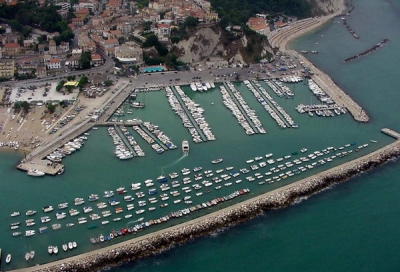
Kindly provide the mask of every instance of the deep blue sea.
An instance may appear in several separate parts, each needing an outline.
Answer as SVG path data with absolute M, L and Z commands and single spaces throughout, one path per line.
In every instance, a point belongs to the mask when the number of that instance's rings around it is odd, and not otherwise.
M 1 217 L 0 245 L 4 255 L 12 252 L 13 260 L 9 266 L 1 265 L 2 270 L 26 267 L 97 249 L 103 245 L 92 245 L 88 238 L 108 233 L 113 229 L 128 226 L 140 216 L 133 213 L 133 218 L 115 222 L 89 230 L 86 225 L 78 225 L 75 218 L 67 217 L 59 231 L 51 231 L 50 224 L 57 222 L 52 213 L 48 233 L 27 237 L 12 237 L 8 223 L 26 220 L 25 211 L 31 209 L 37 210 L 35 230 L 39 228 L 42 207 L 63 202 L 71 203 L 75 197 L 85 198 L 92 193 L 102 195 L 104 190 L 113 190 L 122 186 L 129 189 L 130 184 L 196 166 L 214 170 L 232 165 L 236 169 L 250 166 L 244 161 L 273 152 L 275 158 L 290 154 L 305 147 L 310 151 L 321 150 L 330 146 L 339 147 L 348 143 L 369 144 L 368 148 L 305 173 L 273 184 L 260 185 L 244 180 L 240 183 L 214 191 L 196 198 L 193 191 L 192 198 L 196 204 L 244 188 L 250 188 L 252 193 L 257 194 L 268 191 L 369 152 L 394 141 L 380 132 L 380 128 L 387 127 L 400 131 L 398 80 L 400 57 L 397 51 L 400 46 L 400 3 L 394 1 L 372 0 L 354 0 L 355 10 L 345 19 L 361 38 L 357 40 L 347 31 L 339 17 L 319 29 L 296 40 L 291 46 L 297 50 L 318 50 L 319 54 L 306 56 L 317 66 L 324 71 L 368 112 L 371 120 L 368 124 L 357 124 L 349 114 L 331 118 L 313 117 L 298 114 L 293 107 L 300 103 L 308 103 L 315 98 L 304 84 L 290 85 L 295 94 L 294 99 L 273 98 L 300 124 L 298 129 L 281 130 L 241 82 L 236 84 L 243 97 L 256 111 L 268 134 L 247 136 L 229 111 L 223 106 L 221 94 L 216 90 L 205 93 L 192 93 L 189 87 L 183 87 L 186 93 L 205 110 L 205 117 L 217 138 L 215 142 L 196 144 L 190 141 L 190 155 L 183 159 L 180 145 L 183 139 L 190 139 L 190 135 L 170 108 L 163 92 L 139 94 L 137 100 L 145 102 L 146 107 L 122 118 L 128 119 L 136 117 L 157 124 L 179 148 L 160 155 L 155 153 L 145 141 L 128 128 L 145 152 L 145 157 L 122 162 L 115 157 L 113 143 L 105 128 L 91 131 L 83 149 L 63 159 L 67 172 L 56 177 L 32 178 L 14 168 L 23 155 L 11 151 L 0 154 Z M 133 271 L 366 271 L 400 271 L 398 256 L 400 248 L 397 237 L 400 223 L 400 209 L 398 204 L 400 167 L 398 161 L 392 161 L 383 167 L 357 177 L 344 184 L 338 185 L 286 209 L 268 212 L 253 220 L 175 248 L 160 255 L 111 269 L 118 272 Z M 47 255 L 47 245 L 59 245 L 69 241 L 78 241 L 78 249 L 53 256 Z M 182 203 L 174 205 L 170 199 L 168 208 L 158 208 L 152 212 L 147 211 L 142 215 L 147 221 L 186 206 Z M 368 49 L 385 38 L 390 40 L 388 44 L 366 56 L 350 63 L 343 63 L 344 59 Z M 34 260 L 26 261 L 22 258 L 29 249 L 37 251 Z M 211 165 L 211 159 L 224 158 L 222 165 Z M 24 214 L 16 220 L 9 215 L 14 211 L 20 211 Z M 216 207 L 190 216 L 192 218 L 220 208 Z M 171 226 L 188 218 L 167 222 Z M 75 227 L 64 227 L 67 222 L 75 222 Z M 153 226 L 143 233 L 157 229 L 162 226 Z M 370 139 L 378 140 L 374 145 Z M 22 232 L 28 228 L 21 226 Z

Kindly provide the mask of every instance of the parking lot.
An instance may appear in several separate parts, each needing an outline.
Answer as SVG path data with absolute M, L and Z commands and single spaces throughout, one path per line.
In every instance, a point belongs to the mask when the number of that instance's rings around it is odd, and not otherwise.
M 76 100 L 79 93 L 79 89 L 74 89 L 71 93 L 61 92 L 56 91 L 57 82 L 51 82 L 47 83 L 34 84 L 26 86 L 17 86 L 13 87 L 12 92 L 10 96 L 10 101 L 14 102 L 17 101 L 38 102 L 42 102 L 44 103 L 48 101 Z

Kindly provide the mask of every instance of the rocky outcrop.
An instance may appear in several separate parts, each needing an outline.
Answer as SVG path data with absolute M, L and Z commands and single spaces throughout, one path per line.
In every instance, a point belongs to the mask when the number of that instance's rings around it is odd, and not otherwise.
M 310 3 L 312 7 L 312 14 L 315 16 L 328 15 L 336 12 L 343 9 L 347 0 L 309 0 Z
M 209 27 L 205 27 L 197 30 L 198 31 L 187 40 L 183 40 L 179 42 L 176 46 L 182 54 L 179 59 L 186 63 L 198 62 L 203 61 L 207 58 L 214 55 L 218 55 L 225 50 L 220 41 L 221 37 L 221 32 L 215 31 Z

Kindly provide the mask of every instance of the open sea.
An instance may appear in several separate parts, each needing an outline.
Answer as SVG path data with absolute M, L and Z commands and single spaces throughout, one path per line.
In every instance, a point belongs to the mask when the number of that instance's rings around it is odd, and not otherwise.
M 120 118 L 129 119 L 137 118 L 154 123 L 177 145 L 177 149 L 158 154 L 128 126 L 129 130 L 146 153 L 145 157 L 122 161 L 115 157 L 112 139 L 105 128 L 91 131 L 82 149 L 63 159 L 66 169 L 63 175 L 53 177 L 33 178 L 14 168 L 24 156 L 13 151 L 0 153 L 0 230 L 0 247 L 4 256 L 0 270 L 9 270 L 51 261 L 96 249 L 104 245 L 92 245 L 88 238 L 110 233 L 112 229 L 130 226 L 140 217 L 150 220 L 185 207 L 184 203 L 174 204 L 170 198 L 167 208 L 159 208 L 160 201 L 154 205 L 158 209 L 124 219 L 116 223 L 111 220 L 118 215 L 113 214 L 108 225 L 101 225 L 100 220 L 78 225 L 76 216 L 57 221 L 53 212 L 48 214 L 52 221 L 41 225 L 42 207 L 68 201 L 73 209 L 73 199 L 77 197 L 87 198 L 91 193 L 99 194 L 104 202 L 103 191 L 126 187 L 131 195 L 130 184 L 156 178 L 160 175 L 200 166 L 206 171 L 232 166 L 236 169 L 250 166 L 244 161 L 273 152 L 275 158 L 298 152 L 304 147 L 311 151 L 321 150 L 330 146 L 339 147 L 349 143 L 370 144 L 366 149 L 273 184 L 258 185 L 257 181 L 249 182 L 241 175 L 241 183 L 215 190 L 213 185 L 209 192 L 197 197 L 190 192 L 194 205 L 248 187 L 252 194 L 260 194 L 357 157 L 390 143 L 393 139 L 381 133 L 380 129 L 387 127 L 400 132 L 400 119 L 398 112 L 399 90 L 398 86 L 400 57 L 400 33 L 397 27 L 400 23 L 400 2 L 386 0 L 354 0 L 355 10 L 345 19 L 361 38 L 357 40 L 347 31 L 340 18 L 336 18 L 321 28 L 292 42 L 291 47 L 297 50 L 318 50 L 319 54 L 306 56 L 318 67 L 330 75 L 337 84 L 366 110 L 372 120 L 367 124 L 357 124 L 349 114 L 328 118 L 298 114 L 294 106 L 318 102 L 304 83 L 288 85 L 295 94 L 293 99 L 278 98 L 271 90 L 271 95 L 293 118 L 300 127 L 281 130 L 242 83 L 234 83 L 250 107 L 256 111 L 268 134 L 247 136 L 229 111 L 223 106 L 221 94 L 217 89 L 203 93 L 193 93 L 187 85 L 182 89 L 205 110 L 204 115 L 217 139 L 212 142 L 194 144 L 179 118 L 171 109 L 163 92 L 141 93 L 136 98 L 147 105 L 144 109 L 138 109 Z M 383 167 L 359 176 L 282 210 L 270 211 L 253 220 L 194 241 L 159 255 L 111 269 L 116 272 L 147 271 L 394 271 L 400 271 L 398 232 L 400 224 L 400 209 L 398 198 L 400 191 L 400 167 L 398 161 L 391 161 Z M 30 237 L 12 237 L 9 223 L 22 221 L 19 232 L 48 225 L 48 232 Z M 385 46 L 360 59 L 347 63 L 343 60 L 370 48 L 385 38 L 391 40 Z M 39 211 L 34 217 L 37 225 L 29 228 L 24 225 L 25 211 L 31 209 Z M 66 252 L 61 251 L 61 244 L 76 240 L 79 248 Z M 180 146 L 183 139 L 189 139 L 190 155 L 183 158 Z M 188 216 L 192 218 L 228 205 L 224 203 Z M 58 245 L 60 251 L 57 256 L 47 254 L 47 245 Z M 36 255 L 33 260 L 25 261 L 24 254 L 35 249 Z M 11 264 L 5 265 L 5 256 L 8 252 L 13 255 Z M 174 225 L 189 218 L 169 220 L 166 225 Z M 57 222 L 62 224 L 61 229 L 54 231 L 50 225 Z M 146 233 L 163 227 L 157 224 L 142 232 Z M 224 158 L 221 164 L 213 165 L 210 160 Z M 240 196 L 231 202 L 239 202 L 252 196 Z M 19 217 L 11 218 L 10 214 L 15 211 L 22 211 Z M 266 173 L 268 166 L 255 172 Z M 73 227 L 65 227 L 68 222 L 76 223 Z M 77 206 L 83 217 L 82 206 Z M 97 213 L 101 212 L 91 203 Z M 370 143 L 371 138 L 378 143 Z M 117 195 L 115 199 L 124 201 Z

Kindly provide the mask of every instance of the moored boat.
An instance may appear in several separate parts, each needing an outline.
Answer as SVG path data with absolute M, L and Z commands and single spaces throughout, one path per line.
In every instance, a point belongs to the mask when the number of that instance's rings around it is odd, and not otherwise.
M 44 176 L 45 174 L 44 172 L 36 169 L 31 169 L 27 171 L 27 174 L 30 176 L 34 176 L 38 177 L 40 176 Z
M 211 161 L 213 165 L 214 164 L 217 164 L 222 162 L 224 160 L 221 158 L 216 159 Z
M 6 258 L 6 262 L 8 265 L 11 261 L 11 257 L 12 259 L 11 254 L 7 254 Z

